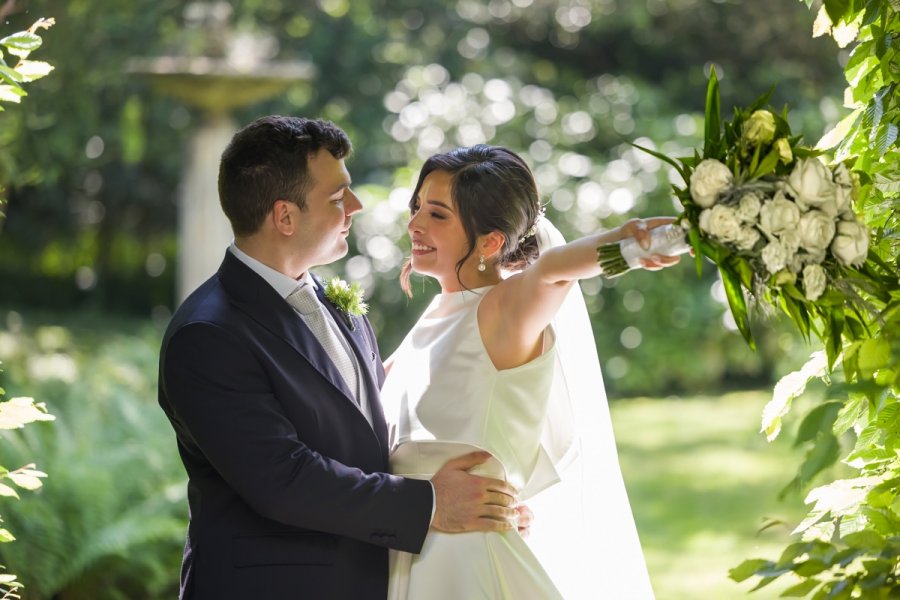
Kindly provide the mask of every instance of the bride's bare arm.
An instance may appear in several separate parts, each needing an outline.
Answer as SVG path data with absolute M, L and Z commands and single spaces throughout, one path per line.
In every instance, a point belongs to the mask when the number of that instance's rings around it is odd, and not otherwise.
M 597 262 L 597 246 L 617 242 L 633 236 L 643 248 L 648 248 L 650 240 L 649 230 L 674 222 L 670 216 L 647 219 L 633 219 L 614 229 L 589 235 L 564 245 L 546 250 L 530 267 L 500 283 L 487 294 L 480 306 L 478 318 L 483 341 L 490 357 L 498 369 L 512 368 L 527 362 L 541 353 L 542 333 L 556 313 L 574 282 L 602 274 Z M 658 269 L 678 262 L 678 257 L 653 257 L 642 262 L 645 268 Z

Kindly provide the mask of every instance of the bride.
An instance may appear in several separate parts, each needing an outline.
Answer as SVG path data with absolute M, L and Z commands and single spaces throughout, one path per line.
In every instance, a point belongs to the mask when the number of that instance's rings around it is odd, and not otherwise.
M 410 271 L 436 278 L 442 289 L 388 362 L 389 374 L 381 394 L 392 433 L 392 472 L 427 479 L 447 460 L 474 450 L 486 450 L 493 457 L 472 472 L 512 482 L 536 517 L 527 541 L 516 531 L 451 534 L 431 530 L 419 555 L 391 551 L 389 598 L 398 600 L 577 599 L 644 600 L 654 598 L 621 475 L 597 356 L 578 280 L 598 276 L 597 246 L 633 237 L 645 248 L 649 241 L 648 229 L 672 222 L 669 217 L 630 221 L 618 228 L 564 244 L 557 231 L 545 219 L 532 173 L 519 155 L 500 147 L 480 145 L 430 157 L 423 167 L 410 203 L 412 255 L 401 280 L 408 295 Z M 675 264 L 678 258 L 653 255 L 641 263 L 648 270 Z

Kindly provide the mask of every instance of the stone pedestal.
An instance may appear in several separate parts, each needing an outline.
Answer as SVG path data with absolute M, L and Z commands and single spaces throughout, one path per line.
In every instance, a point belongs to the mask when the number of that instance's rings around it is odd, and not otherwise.
M 178 240 L 179 246 L 176 300 L 178 304 L 218 269 L 227 247 L 233 238 L 230 225 L 223 213 L 218 199 L 217 178 L 220 156 L 237 129 L 233 120 L 224 115 L 210 115 L 192 134 L 186 148 L 186 165 L 179 196 Z

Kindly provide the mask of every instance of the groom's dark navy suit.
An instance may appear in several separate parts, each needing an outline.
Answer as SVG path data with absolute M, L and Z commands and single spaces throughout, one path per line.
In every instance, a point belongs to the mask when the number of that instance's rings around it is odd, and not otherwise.
M 432 516 L 431 484 L 384 474 L 388 467 L 387 432 L 377 392 L 385 375 L 372 329 L 365 318 L 356 318 L 353 332 L 330 303 L 325 302 L 356 355 L 371 407 L 374 426 L 370 425 L 350 395 L 338 371 L 300 317 L 268 283 L 228 251 L 218 273 L 196 290 L 175 313 L 163 340 L 160 362 L 159 401 L 176 431 L 179 451 L 187 472 L 190 521 L 182 568 L 181 598 L 209 600 L 382 599 L 387 595 L 387 547 L 414 552 L 420 551 Z

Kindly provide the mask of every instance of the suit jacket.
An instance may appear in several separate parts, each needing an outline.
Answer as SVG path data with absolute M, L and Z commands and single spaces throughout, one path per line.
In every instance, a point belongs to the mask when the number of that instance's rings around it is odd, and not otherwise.
M 354 317 L 355 331 L 347 327 L 346 317 L 325 301 L 356 355 L 372 409 L 374 427 L 367 422 L 327 354 L 297 314 L 270 285 L 228 251 L 218 272 L 190 295 L 175 313 L 163 339 L 160 358 L 159 402 L 175 429 L 179 453 L 188 475 L 189 523 L 181 576 L 182 600 L 342 598 L 381 600 L 387 596 L 387 547 L 418 553 L 427 534 L 433 502 L 430 483 L 388 475 L 387 431 L 377 392 L 385 376 L 372 328 L 366 319 Z

